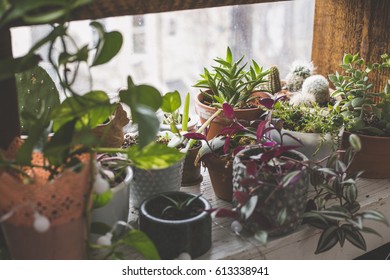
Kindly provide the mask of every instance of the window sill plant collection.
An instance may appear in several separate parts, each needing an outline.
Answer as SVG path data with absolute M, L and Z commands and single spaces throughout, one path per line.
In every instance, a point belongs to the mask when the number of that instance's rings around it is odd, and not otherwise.
M 195 87 L 203 88 L 194 102 L 202 126 L 188 133 L 189 94 L 187 95 L 183 114 L 178 113 L 181 102 L 178 91 L 162 95 L 156 88 L 146 85 L 137 85 L 128 77 L 127 88 L 119 92 L 119 101 L 130 108 L 132 122 L 138 126 L 137 142 L 127 147 L 119 146 L 124 136 L 119 133 L 114 145 L 106 144 L 106 136 L 114 135 L 112 121 L 119 103 L 111 102 L 106 93 L 93 87 L 93 76 L 89 76 L 90 88 L 88 92 L 76 92 L 75 87 L 80 67 L 99 67 L 113 59 L 122 47 L 122 35 L 115 31 L 107 32 L 99 22 L 92 22 L 91 27 L 100 35 L 97 44 L 77 46 L 67 29 L 71 10 L 92 1 L 59 1 L 54 8 L 48 0 L 29 5 L 16 2 L 0 10 L 0 29 L 17 20 L 30 24 L 51 24 L 53 30 L 34 45 L 25 56 L 17 58 L 7 58 L 0 61 L 0 80 L 11 79 L 16 73 L 20 79 L 18 85 L 22 126 L 28 137 L 14 139 L 7 150 L 0 150 L 0 256 L 19 259 L 83 259 L 89 257 L 123 259 L 128 246 L 148 259 L 169 258 L 193 258 L 205 253 L 211 246 L 211 216 L 235 218 L 231 228 L 238 232 L 244 227 L 253 233 L 259 241 L 265 243 L 268 236 L 290 233 L 303 221 L 322 230 L 315 253 L 324 252 L 347 240 L 365 251 L 366 245 L 362 232 L 377 233 L 374 229 L 363 226 L 364 220 L 374 220 L 388 225 L 386 218 L 379 212 L 371 210 L 361 211 L 357 198 L 358 188 L 356 182 L 361 175 L 372 176 L 368 170 L 363 174 L 355 163 L 368 144 L 353 133 L 375 135 L 383 141 L 389 134 L 390 82 L 381 93 L 371 93 L 367 73 L 390 66 L 390 58 L 384 54 L 382 63 L 366 64 L 356 55 L 345 55 L 342 66 L 346 73 L 328 76 L 336 88 L 331 95 L 326 78 L 313 74 L 312 64 L 295 64 L 285 81 L 281 81 L 276 66 L 266 71 L 253 60 L 248 70 L 243 56 L 236 62 L 229 47 L 225 59 L 215 58 L 218 65 L 205 70 Z M 113 195 L 107 179 L 113 179 L 113 185 L 125 182 L 123 199 L 129 201 L 128 193 L 143 180 L 160 177 L 149 174 L 169 170 L 163 177 L 180 177 L 174 189 L 154 188 L 156 182 L 147 183 L 153 188 L 149 193 L 143 186 L 138 193 L 143 197 L 136 203 L 140 210 L 140 231 L 127 223 L 128 205 L 112 221 L 92 219 L 94 206 L 108 206 Z M 233 209 L 212 209 L 208 201 L 202 197 L 179 192 L 182 168 L 185 160 L 190 167 L 203 162 L 207 166 L 217 196 L 233 203 Z M 60 103 L 51 83 L 38 66 L 40 58 L 36 53 L 42 46 L 49 46 L 48 57 L 55 70 L 66 98 Z M 161 125 L 155 114 L 160 108 L 165 114 L 171 137 L 164 145 L 155 141 Z M 313 149 L 304 154 L 296 150 L 306 146 L 302 136 L 294 134 L 294 130 L 303 133 L 318 133 Z M 324 158 L 313 157 L 328 140 L 333 153 Z M 342 153 L 337 149 L 343 128 L 351 135 L 344 136 Z M 222 179 L 223 190 L 217 190 L 214 177 Z M 188 157 L 194 146 L 199 149 L 196 156 Z M 314 189 L 314 197 L 307 198 L 308 188 Z M 31 110 L 28 100 L 39 100 Z M 178 165 L 175 176 L 169 168 Z M 54 45 L 61 46 L 59 53 L 54 52 Z M 219 175 L 212 176 L 217 163 Z M 198 173 L 193 179 L 198 183 L 201 177 Z M 119 129 L 128 123 L 120 121 Z M 164 244 L 171 236 L 172 242 Z M 36 78 L 43 83 L 35 84 Z

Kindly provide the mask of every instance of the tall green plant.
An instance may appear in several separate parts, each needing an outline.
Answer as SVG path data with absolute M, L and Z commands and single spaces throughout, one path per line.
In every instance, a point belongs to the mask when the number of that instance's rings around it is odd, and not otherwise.
M 269 73 L 269 70 L 265 70 L 261 67 L 253 60 L 249 70 L 246 70 L 247 63 L 242 64 L 244 57 L 243 55 L 239 60 L 234 61 L 231 50 L 228 46 L 225 59 L 221 58 L 214 59 L 214 61 L 218 63 L 218 66 L 212 66 L 212 70 L 204 69 L 204 73 L 200 75 L 201 79 L 194 85 L 194 87 L 207 89 L 209 91 L 203 91 L 206 101 L 210 103 L 211 106 L 221 108 L 223 103 L 227 103 L 236 108 L 244 108 L 248 106 L 248 103 L 255 88 L 263 83 L 267 82 L 266 77 Z

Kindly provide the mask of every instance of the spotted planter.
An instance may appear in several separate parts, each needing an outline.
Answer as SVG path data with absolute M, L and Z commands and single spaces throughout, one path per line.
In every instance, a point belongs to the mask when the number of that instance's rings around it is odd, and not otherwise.
M 263 230 L 267 231 L 269 236 L 273 236 L 286 234 L 294 230 L 297 226 L 301 224 L 307 200 L 307 194 L 309 183 L 305 167 L 303 170 L 304 173 L 297 182 L 284 188 L 279 188 L 275 189 L 275 186 L 265 185 L 252 186 L 256 189 L 255 193 L 258 197 L 258 201 L 255 209 L 250 218 L 245 221 L 245 226 L 251 231 L 255 232 L 259 230 Z M 233 164 L 233 191 L 246 192 L 249 190 L 240 184 L 242 179 L 246 178 L 247 170 L 246 166 L 243 160 L 249 156 L 259 154 L 262 150 L 258 147 L 244 150 L 238 153 L 235 158 Z M 296 151 L 285 152 L 285 156 L 300 160 L 307 160 L 307 157 L 301 153 Z M 286 211 L 286 219 L 281 226 L 278 222 L 278 216 L 285 207 Z M 257 178 L 263 181 L 268 181 L 272 178 L 266 178 L 263 173 L 258 173 Z M 238 202 L 233 198 L 233 205 L 237 206 Z
M 167 168 L 162 169 L 148 170 L 133 167 L 134 177 L 130 189 L 130 199 L 132 207 L 139 208 L 141 202 L 151 196 L 164 192 L 171 191 L 179 191 L 181 186 L 182 174 L 184 158 L 183 159 L 172 165 Z

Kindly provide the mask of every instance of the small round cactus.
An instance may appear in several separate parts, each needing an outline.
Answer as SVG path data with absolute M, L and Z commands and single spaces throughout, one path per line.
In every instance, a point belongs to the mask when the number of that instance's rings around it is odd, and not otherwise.
M 299 92 L 295 92 L 290 99 L 289 103 L 294 106 L 299 106 L 303 105 L 311 107 L 316 101 L 314 95 L 309 94 L 298 91 Z
M 304 82 L 302 86 L 302 94 L 306 95 L 310 95 L 314 96 L 315 102 L 319 104 L 319 105 L 323 105 L 327 104 L 330 100 L 329 85 L 329 83 L 325 77 L 321 75 L 314 75 L 312 76 L 307 78 Z
M 277 93 L 281 91 L 281 85 L 279 71 L 277 67 L 276 66 L 272 66 L 270 69 L 270 72 L 268 76 L 268 90 L 273 94 Z
M 314 71 L 314 67 L 312 62 L 310 62 L 295 61 L 292 65 L 290 72 L 287 74 L 286 79 L 286 86 L 288 90 L 293 92 L 300 91 L 302 87 L 302 85 L 305 79 L 312 75 Z

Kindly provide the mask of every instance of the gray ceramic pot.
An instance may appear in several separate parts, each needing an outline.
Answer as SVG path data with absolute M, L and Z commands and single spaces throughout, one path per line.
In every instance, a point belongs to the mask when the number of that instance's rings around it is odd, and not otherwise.
M 169 191 L 179 191 L 181 186 L 182 174 L 184 158 L 183 159 L 167 168 L 162 169 L 150 170 L 146 170 L 137 168 L 133 168 L 134 174 L 134 178 L 130 190 L 130 200 L 132 206 L 138 208 L 143 200 L 153 195 Z

